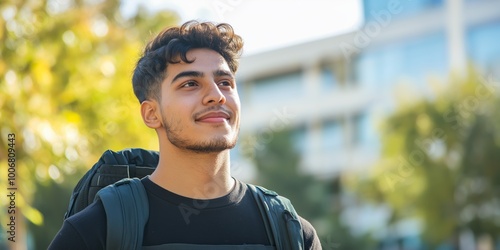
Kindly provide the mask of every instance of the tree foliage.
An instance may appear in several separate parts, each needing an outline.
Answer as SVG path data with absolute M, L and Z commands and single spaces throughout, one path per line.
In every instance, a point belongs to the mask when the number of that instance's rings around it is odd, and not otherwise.
M 118 150 L 129 147 L 157 148 L 155 135 L 142 124 L 139 111 L 139 105 L 132 91 L 131 82 L 132 70 L 146 41 L 154 34 L 166 26 L 175 24 L 179 18 L 172 12 L 159 12 L 153 15 L 141 9 L 134 16 L 126 18 L 120 13 L 120 0 L 102 1 L 79 0 L 67 1 L 44 0 L 40 1 L 18 1 L 8 0 L 0 2 L 0 121 L 1 140 L 0 145 L 0 172 L 2 176 L 7 175 L 7 134 L 15 134 L 17 205 L 16 221 L 21 225 L 26 218 L 33 234 L 37 250 L 45 248 L 61 225 L 71 190 L 84 171 L 90 168 L 104 150 L 109 149 Z M 1 196 L 5 197 L 7 183 L 5 178 L 0 178 Z M 7 217 L 6 209 L 0 211 L 1 222 Z M 18 238 L 25 236 L 23 228 L 17 228 Z M 0 199 L 0 207 L 6 207 L 7 199 Z
M 471 230 L 477 236 L 488 235 L 496 238 L 500 232 L 500 171 L 498 165 L 500 158 L 500 112 L 497 107 L 500 103 L 494 79 L 479 75 L 470 69 L 463 77 L 451 77 L 450 82 L 442 87 L 430 98 L 406 105 L 401 103 L 397 111 L 386 120 L 382 134 L 383 154 L 381 162 L 374 167 L 370 180 L 358 186 L 358 192 L 373 200 L 389 204 L 394 211 L 392 223 L 405 218 L 417 218 L 423 222 L 422 236 L 432 247 L 446 241 L 456 241 L 457 233 L 463 230 Z
M 341 189 L 342 183 L 339 179 L 328 180 L 320 179 L 304 171 L 299 167 L 300 159 L 300 155 L 294 148 L 290 131 L 286 130 L 282 130 L 270 135 L 269 143 L 264 144 L 262 149 L 256 151 L 253 159 L 258 169 L 258 175 L 256 179 L 257 184 L 273 190 L 291 200 L 299 215 L 311 222 L 316 229 L 322 245 L 323 249 L 370 249 L 374 247 L 374 242 L 368 235 L 357 237 L 351 235 L 349 227 L 342 222 L 340 218 L 344 209 L 341 200 Z

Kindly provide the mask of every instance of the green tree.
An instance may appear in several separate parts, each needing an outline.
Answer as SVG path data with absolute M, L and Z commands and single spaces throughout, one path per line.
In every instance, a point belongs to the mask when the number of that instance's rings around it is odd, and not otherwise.
M 315 228 L 322 243 L 323 249 L 373 249 L 374 243 L 369 236 L 355 237 L 351 235 L 348 227 L 340 220 L 340 216 L 344 209 L 340 199 L 343 184 L 340 179 L 325 180 L 321 180 L 314 176 L 305 172 L 299 167 L 300 159 L 300 154 L 294 148 L 291 132 L 287 130 L 282 130 L 268 136 L 273 139 L 255 150 L 255 154 L 253 158 L 258 170 L 258 175 L 256 179 L 256 183 L 277 192 L 277 193 L 290 199 L 298 213 L 304 218 L 311 222 Z
M 0 131 L 1 135 L 0 150 L 0 175 L 7 175 L 8 134 L 15 134 L 16 168 L 16 243 L 11 245 L 12 249 L 24 249 L 27 241 L 25 223 L 30 230 L 35 249 L 45 249 L 61 225 L 71 190 L 85 171 L 90 168 L 104 150 L 109 149 L 119 150 L 128 147 L 157 148 L 155 135 L 142 124 L 139 111 L 139 105 L 131 89 L 131 72 L 147 39 L 164 27 L 175 24 L 179 18 L 173 13 L 168 11 L 151 14 L 141 9 L 134 17 L 124 18 L 119 11 L 120 0 L 100 1 L 54 1 L 50 0 L 36 1 L 20 1 L 8 0 L 0 2 Z M 0 181 L 0 196 L 6 197 L 7 179 L 2 177 Z M 3 228 L 9 215 L 3 208 L 0 213 Z M 0 207 L 6 207 L 8 200 L 1 198 Z M 2 235 L 0 244 L 8 238 Z
M 432 96 L 415 103 L 408 104 L 400 103 L 398 110 L 385 121 L 381 137 L 383 142 L 382 159 L 374 168 L 370 180 L 361 184 L 356 183 L 359 193 L 375 201 L 385 202 L 391 206 L 394 212 L 392 222 L 396 222 L 405 218 L 419 218 L 424 226 L 422 233 L 423 238 L 433 247 L 447 241 L 456 242 L 458 233 L 462 230 L 472 230 L 475 236 L 489 235 L 497 240 L 500 232 L 500 170 L 498 166 L 500 158 L 500 112 L 497 108 L 500 102 L 497 95 L 493 78 L 480 76 L 471 69 L 462 77 L 452 77 L 449 83 L 443 87 Z

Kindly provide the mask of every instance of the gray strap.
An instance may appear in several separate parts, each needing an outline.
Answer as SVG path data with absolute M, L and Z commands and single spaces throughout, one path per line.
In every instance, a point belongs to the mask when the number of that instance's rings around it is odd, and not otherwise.
M 107 219 L 107 230 L 106 249 L 141 249 L 143 240 L 143 234 L 145 225 L 149 217 L 149 205 L 146 191 L 139 178 L 127 178 L 102 189 L 97 193 L 96 198 L 101 200 L 105 210 Z
M 287 198 L 280 196 L 275 192 L 259 186 L 248 184 L 252 191 L 257 202 L 265 223 L 267 233 L 272 245 L 276 245 L 276 249 L 296 250 L 300 250 L 304 249 L 304 242 L 302 228 L 298 215 L 290 202 Z
M 263 219 L 264 224 L 268 238 L 269 241 L 272 246 L 276 246 L 277 249 L 280 249 L 279 245 L 279 237 L 276 237 L 276 231 L 277 233 L 276 225 L 275 225 L 271 223 L 272 219 L 270 217 L 269 210 L 270 210 L 265 200 L 262 196 L 260 191 L 256 188 L 256 186 L 251 184 L 247 184 L 247 185 L 252 191 L 252 193 L 260 211 L 261 216 Z

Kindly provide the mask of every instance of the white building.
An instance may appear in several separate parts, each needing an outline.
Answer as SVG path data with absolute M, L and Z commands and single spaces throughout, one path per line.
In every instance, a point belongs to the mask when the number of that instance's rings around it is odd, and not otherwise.
M 470 62 L 479 67 L 484 74 L 500 74 L 500 0 L 421 0 L 417 1 L 401 0 L 364 0 L 364 26 L 354 32 L 243 57 L 238 75 L 243 111 L 242 134 L 254 134 L 259 145 L 268 141 L 266 137 L 271 131 L 279 129 L 285 124 L 293 128 L 296 140 L 296 147 L 300 150 L 303 160 L 302 164 L 306 170 L 324 178 L 333 178 L 346 171 L 364 171 L 378 159 L 380 142 L 377 133 L 377 121 L 393 108 L 396 98 L 409 98 L 413 95 L 426 95 L 428 79 L 434 77 L 444 81 L 451 71 L 463 69 Z M 411 96 L 395 96 L 402 85 L 411 92 Z
M 239 152 L 255 149 L 268 142 L 270 132 L 281 129 L 285 124 L 293 129 L 296 147 L 301 154 L 303 170 L 325 179 L 337 179 L 349 171 L 366 172 L 380 157 L 380 139 L 377 133 L 377 122 L 393 110 L 398 99 L 408 99 L 429 94 L 429 79 L 435 79 L 444 83 L 450 72 L 462 72 L 469 63 L 476 65 L 482 75 L 500 77 L 500 0 L 364 0 L 364 25 L 357 31 L 275 50 L 247 56 L 242 59 L 238 74 L 239 88 L 242 105 L 242 135 L 254 134 L 254 144 L 240 145 Z M 382 208 L 359 207 L 355 204 L 343 204 L 352 207 L 345 216 L 354 230 L 359 232 L 385 226 L 385 217 L 389 214 Z M 401 223 L 397 231 L 405 233 L 401 237 L 418 234 L 418 225 L 410 221 Z

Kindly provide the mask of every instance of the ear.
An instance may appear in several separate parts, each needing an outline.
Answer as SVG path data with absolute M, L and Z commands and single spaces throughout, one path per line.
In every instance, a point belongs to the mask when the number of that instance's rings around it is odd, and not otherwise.
M 146 100 L 141 103 L 141 114 L 144 122 L 149 128 L 156 129 L 161 127 L 162 125 L 161 113 L 159 109 L 158 103 L 155 101 Z

